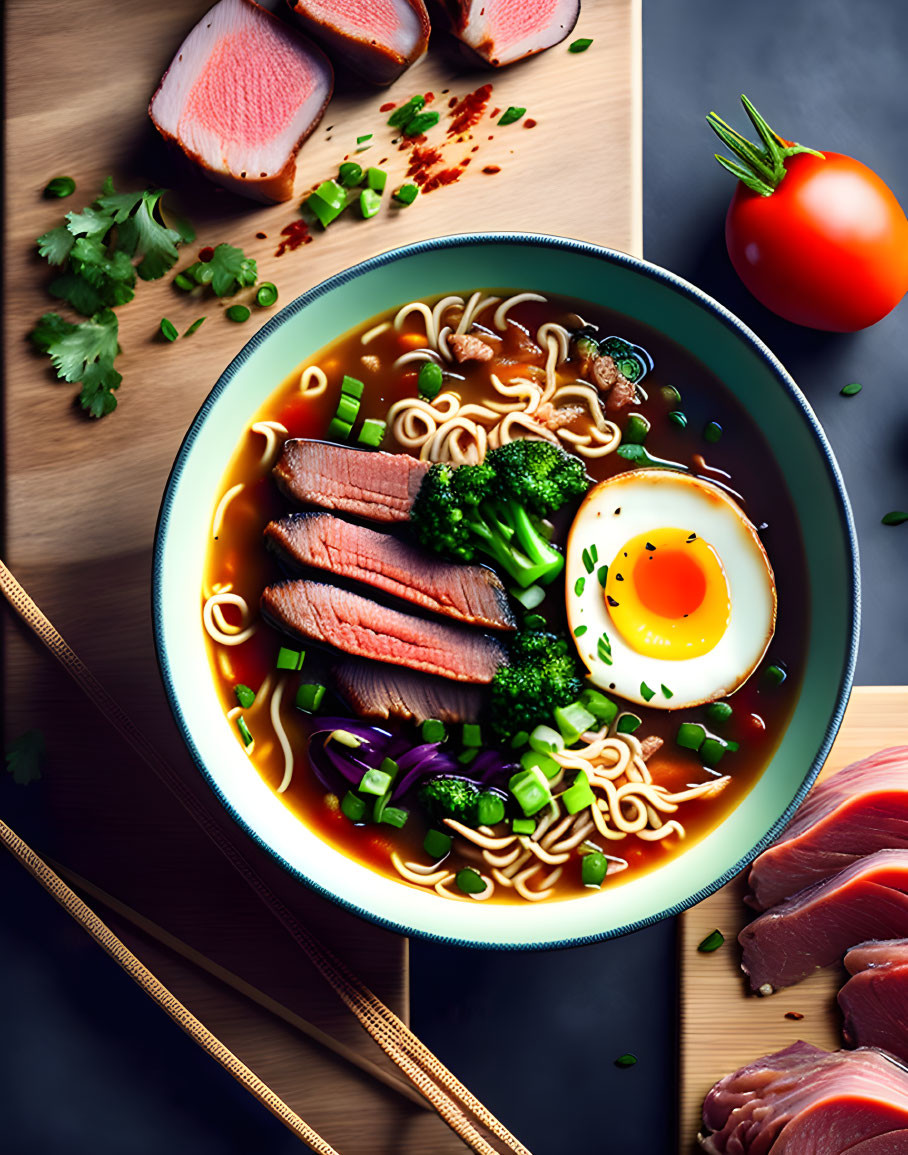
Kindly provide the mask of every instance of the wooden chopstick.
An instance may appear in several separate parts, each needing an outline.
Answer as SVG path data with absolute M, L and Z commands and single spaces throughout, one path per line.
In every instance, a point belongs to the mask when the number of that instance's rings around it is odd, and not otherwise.
M 81 925 L 102 948 L 185 1032 L 313 1150 L 323 1155 L 338 1155 L 337 1151 L 320 1136 L 180 1002 L 83 901 L 7 824 L 0 819 L 0 841 L 53 898 Z
M 150 937 L 293 1027 L 325 1048 L 422 1108 L 430 1111 L 430 1104 L 409 1084 L 404 1082 L 310 1022 L 233 972 L 217 963 L 145 916 L 83 877 L 52 859 L 46 858 L 48 865 L 70 885 L 99 902 Z
M 464 1112 L 468 1112 L 514 1155 L 531 1155 L 527 1148 L 469 1091 L 381 1000 L 312 934 L 272 890 L 226 831 L 222 829 L 177 773 L 147 739 L 66 642 L 1 560 L 0 587 L 7 601 L 153 773 L 160 779 L 293 939 L 365 1029 L 461 1139 L 479 1155 L 498 1155 L 495 1149 Z

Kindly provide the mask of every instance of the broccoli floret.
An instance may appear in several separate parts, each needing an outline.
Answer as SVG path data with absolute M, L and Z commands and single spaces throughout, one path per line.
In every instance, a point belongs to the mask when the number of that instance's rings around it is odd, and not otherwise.
M 547 541 L 529 513 L 515 500 L 496 499 L 497 477 L 490 465 L 452 467 L 445 463 L 437 463 L 431 467 L 422 483 L 410 515 L 410 521 L 421 543 L 428 548 L 467 562 L 473 560 L 478 552 L 487 555 L 524 589 L 538 581 L 544 584 L 553 581 L 563 568 L 564 560 L 560 552 Z
M 423 546 L 464 561 L 472 561 L 478 551 L 487 555 L 521 587 L 552 582 L 563 569 L 563 556 L 546 538 L 536 520 L 586 492 L 590 483 L 581 460 L 547 441 L 517 440 L 490 452 L 482 464 L 453 467 L 446 463 L 433 464 L 424 479 L 411 512 L 411 522 Z
M 474 783 L 464 779 L 451 776 L 441 776 L 427 780 L 420 788 L 418 795 L 419 800 L 435 821 L 441 821 L 445 818 L 451 818 L 471 826 L 476 825 L 477 813 L 477 804 L 481 791 Z
M 578 675 L 569 644 L 563 637 L 543 630 L 524 630 L 513 639 L 510 648 L 510 663 L 499 668 L 491 684 L 489 710 L 491 726 L 497 737 L 505 737 L 522 730 L 532 730 L 536 725 L 550 723 L 555 708 L 569 704 L 579 698 L 583 685 Z
M 522 439 L 512 441 L 490 452 L 484 463 L 495 471 L 495 490 L 503 499 L 516 501 L 528 511 L 542 517 L 586 493 L 590 484 L 583 462 L 576 456 L 551 441 Z

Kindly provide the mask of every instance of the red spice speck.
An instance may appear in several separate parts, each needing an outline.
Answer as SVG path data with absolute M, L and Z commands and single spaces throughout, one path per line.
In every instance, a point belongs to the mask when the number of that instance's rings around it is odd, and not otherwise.
M 441 170 L 430 177 L 423 176 L 423 181 L 420 182 L 419 177 L 415 177 L 416 182 L 422 184 L 422 192 L 426 194 L 440 187 L 452 184 L 458 180 L 464 171 L 459 165 L 458 167 Z
M 424 99 L 427 104 L 432 102 L 435 98 L 435 94 L 432 92 L 428 92 L 424 94 Z
M 536 126 L 537 122 L 534 118 L 529 118 L 524 121 L 524 128 L 530 129 Z
M 490 141 L 494 139 L 494 135 L 490 135 L 486 138 Z
M 802 1020 L 804 1018 L 804 1014 L 799 1012 L 786 1012 L 785 1017 L 787 1019 L 798 1021 Z
M 380 106 L 379 112 L 386 112 L 391 110 L 395 108 L 396 106 L 395 102 L 386 102 Z
M 280 241 L 279 246 L 275 253 L 276 258 L 288 251 L 294 251 L 303 245 L 310 243 L 313 239 L 304 220 L 300 219 L 293 221 L 281 230 L 281 237 L 286 238 Z
M 257 232 L 256 234 L 256 238 L 259 239 L 267 239 L 267 234 L 263 232 Z
M 480 146 L 476 145 L 471 150 L 472 154 L 478 151 Z
M 487 108 L 492 91 L 492 84 L 485 84 L 468 94 L 452 107 L 452 121 L 448 129 L 448 134 L 452 136 L 460 135 L 466 132 L 477 123 Z
M 500 107 L 495 107 L 490 114 L 491 118 L 496 118 L 502 111 Z
M 417 146 L 412 152 L 406 176 L 414 178 L 415 182 L 420 184 L 428 179 L 429 171 L 432 167 L 440 163 L 442 159 L 442 154 L 440 149 L 436 147 L 429 147 Z
M 458 104 L 458 99 L 456 96 L 452 96 L 449 100 L 448 105 L 449 108 L 453 108 Z
M 199 261 L 206 263 L 210 262 L 213 258 L 214 254 L 214 248 L 210 246 L 206 246 L 199 251 L 198 256 Z
M 482 171 L 485 174 L 493 175 L 499 173 L 501 170 L 500 166 L 496 165 L 488 165 L 483 168 Z

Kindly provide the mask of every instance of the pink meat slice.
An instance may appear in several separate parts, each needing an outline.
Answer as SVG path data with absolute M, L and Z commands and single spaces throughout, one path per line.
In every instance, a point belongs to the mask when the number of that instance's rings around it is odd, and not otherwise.
M 287 631 L 306 640 L 333 647 L 350 655 L 398 665 L 458 681 L 483 684 L 491 681 L 499 667 L 508 660 L 506 650 L 497 640 L 487 635 L 444 623 L 422 619 L 387 607 L 354 593 L 327 584 L 304 580 L 278 583 L 263 590 L 261 604 L 264 615 Z
M 801 1041 L 779 1052 L 762 1057 L 720 1080 L 709 1092 L 703 1106 L 703 1130 L 698 1138 L 702 1148 L 713 1155 L 803 1155 L 845 1155 L 856 1143 L 899 1132 L 908 1125 L 908 1072 L 874 1049 L 828 1052 Z M 887 1152 L 884 1145 L 875 1155 Z
M 326 513 L 293 514 L 268 524 L 264 532 L 269 545 L 304 566 L 325 570 L 337 576 L 363 583 L 430 611 L 487 629 L 513 629 L 517 625 L 502 582 L 491 570 L 483 566 L 446 562 L 422 549 L 399 540 L 392 535 L 348 522 Z
M 574 28 L 580 12 L 580 0 L 446 0 L 455 36 L 495 68 L 506 65 L 549 48 L 565 39 Z
M 780 839 L 758 857 L 750 867 L 749 884 L 752 892 L 747 901 L 758 910 L 765 910 L 807 886 L 831 876 L 861 857 L 880 849 L 908 848 L 908 747 L 902 746 L 884 750 L 846 768 L 814 788 Z
M 297 501 L 381 522 L 396 522 L 406 520 L 430 464 L 406 454 L 393 454 L 363 450 L 307 439 L 290 439 L 285 442 L 282 454 L 272 472 L 281 490 Z
M 845 958 L 845 966 L 852 976 L 839 991 L 838 1002 L 843 1015 L 843 1035 L 849 1046 L 871 1046 L 887 1051 L 908 1065 L 908 939 L 863 943 L 849 951 Z
M 908 1129 L 901 1129 L 863 1140 L 847 1149 L 847 1155 L 908 1155 Z
M 908 938 L 895 939 L 870 940 L 851 948 L 845 956 L 844 964 L 849 973 L 853 975 L 867 968 L 894 965 L 908 965 Z
M 254 200 L 283 201 L 293 196 L 298 149 L 320 120 L 333 90 L 333 71 L 325 54 L 305 37 L 251 0 L 219 0 L 189 33 L 171 63 L 149 105 L 149 115 L 162 136 L 176 145 L 214 181 Z
M 392 717 L 420 724 L 427 719 L 438 719 L 446 724 L 478 722 L 482 710 L 482 690 L 480 686 L 445 679 L 377 662 L 346 659 L 334 666 L 331 672 L 334 686 L 358 716 L 386 719 Z
M 391 83 L 424 54 L 427 48 L 430 30 L 429 16 L 423 0 L 290 0 L 291 10 L 303 28 L 324 43 L 326 48 L 372 84 L 387 85 Z
M 898 937 L 908 935 L 908 850 L 881 850 L 850 865 L 830 879 L 812 886 L 759 916 L 741 931 L 738 937 L 742 948 L 742 968 L 749 977 L 751 987 L 763 993 L 797 983 L 815 969 L 838 961 L 849 948 L 871 936 Z

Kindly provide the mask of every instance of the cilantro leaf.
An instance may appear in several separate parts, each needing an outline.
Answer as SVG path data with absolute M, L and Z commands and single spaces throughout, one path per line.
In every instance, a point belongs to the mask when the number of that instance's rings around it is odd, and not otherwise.
M 65 226 L 60 226 L 50 230 L 37 239 L 36 243 L 41 257 L 45 259 L 52 265 L 62 265 L 66 260 L 74 244 L 74 237 Z
M 112 178 L 108 177 L 105 183 L 103 192 L 96 202 L 100 209 L 109 215 L 115 223 L 122 223 L 132 214 L 143 200 L 146 194 L 143 190 L 131 193 L 115 193 Z
M 198 262 L 184 271 L 199 284 L 210 284 L 215 294 L 219 297 L 229 296 L 237 292 L 242 287 L 254 285 L 257 279 L 257 266 L 254 259 L 247 258 L 241 249 L 222 243 L 214 249 L 210 262 Z
M 159 279 L 178 261 L 177 245 L 181 239 L 180 234 L 175 230 L 168 228 L 155 217 L 155 211 L 163 195 L 163 189 L 142 193 L 134 212 L 119 224 L 118 247 L 131 256 L 139 253 L 142 257 L 137 267 L 138 276 L 145 280 Z M 118 198 L 102 198 L 102 202 Z
M 34 345 L 43 353 L 49 353 L 52 346 L 58 339 L 75 331 L 79 326 L 66 320 L 56 313 L 48 313 L 43 315 L 29 336 Z
M 118 351 L 118 323 L 115 314 L 107 308 L 49 342 L 47 350 L 60 378 L 70 382 L 81 382 L 89 365 L 97 361 L 110 368 Z
M 74 236 L 85 236 L 93 238 L 103 238 L 113 227 L 114 219 L 109 213 L 97 209 L 93 205 L 89 205 L 79 213 L 72 211 L 66 214 L 67 226 L 68 231 Z
M 72 271 L 85 280 L 99 292 L 103 305 L 114 306 L 126 303 L 133 298 L 136 272 L 128 255 L 117 249 L 109 254 L 101 242 L 80 236 L 75 242 L 70 257 Z M 86 314 L 97 311 L 97 307 Z
M 105 303 L 99 291 L 88 282 L 80 276 L 73 272 L 65 272 L 53 280 L 49 286 L 49 291 L 51 295 L 59 299 L 67 301 L 75 310 L 85 316 L 90 316 L 103 308 Z
M 46 746 L 44 735 L 41 730 L 33 729 L 25 732 L 9 744 L 5 753 L 6 768 L 17 784 L 25 785 L 42 777 L 41 764 L 44 757 Z
M 119 388 L 123 376 L 107 363 L 96 362 L 88 366 L 83 374 L 79 400 L 81 408 L 94 418 L 106 416 L 116 408 L 118 402 L 113 392 Z

